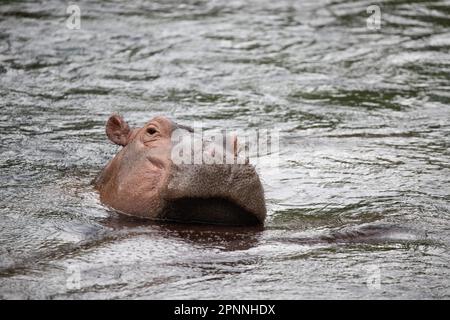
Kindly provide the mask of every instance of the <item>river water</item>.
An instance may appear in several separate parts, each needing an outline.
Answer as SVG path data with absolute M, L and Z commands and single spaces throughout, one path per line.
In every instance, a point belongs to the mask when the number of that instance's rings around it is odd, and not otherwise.
M 24 1 L 8 1 L 0 3 L 0 298 L 47 298 L 51 299 L 98 298 L 228 298 L 358 298 L 450 298 L 450 107 L 450 3 L 446 1 L 379 1 L 382 21 L 379 29 L 368 28 L 368 1 L 315 0 L 311 1 L 201 1 L 76 1 L 81 11 L 80 30 L 68 28 L 67 1 Z M 257 165 L 266 193 L 268 217 L 264 228 L 233 228 L 153 223 L 126 219 L 102 206 L 90 182 L 119 148 L 106 140 L 104 123 L 112 112 L 119 112 L 133 125 L 141 125 L 155 115 L 165 114 L 184 124 L 200 120 L 206 129 L 232 128 L 237 130 L 270 129 L 280 130 L 280 154 L 277 168 L 267 161 Z

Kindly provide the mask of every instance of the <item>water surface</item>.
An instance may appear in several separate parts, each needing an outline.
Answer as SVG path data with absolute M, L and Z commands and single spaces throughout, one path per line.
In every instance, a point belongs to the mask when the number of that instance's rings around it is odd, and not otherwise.
M 266 1 L 133 1 L 77 1 L 81 11 L 81 30 L 67 29 L 66 1 L 8 1 L 0 3 L 0 298 L 102 299 L 119 298 L 288 298 L 450 298 L 450 163 L 450 3 L 446 1 L 379 1 L 382 14 L 381 30 L 369 30 L 366 25 L 368 1 Z M 108 142 L 104 132 L 105 121 L 112 112 L 121 112 L 132 125 L 141 125 L 153 116 L 164 113 L 185 124 L 201 120 L 206 129 L 277 129 L 282 132 L 279 169 L 265 161 L 258 168 L 266 192 L 268 218 L 264 228 L 225 228 L 151 223 L 126 219 L 102 206 L 90 182 L 119 148 Z

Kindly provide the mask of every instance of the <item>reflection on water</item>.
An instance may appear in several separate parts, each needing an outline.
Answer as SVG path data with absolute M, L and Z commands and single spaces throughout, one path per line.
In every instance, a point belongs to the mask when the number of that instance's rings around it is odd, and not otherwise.
M 0 226 L 0 298 L 11 298 L 439 298 L 450 298 L 449 270 L 450 156 L 449 62 L 450 28 L 449 6 L 443 1 L 381 1 L 382 22 L 380 31 L 366 29 L 368 1 L 233 1 L 139 1 L 131 3 L 80 0 L 81 30 L 66 29 L 66 4 L 55 0 L 43 3 L 10 1 L 0 4 Z M 258 167 L 266 192 L 269 215 L 265 228 L 257 229 L 164 224 L 120 217 L 100 204 L 90 182 L 118 148 L 106 141 L 104 122 L 113 111 L 120 111 L 135 126 L 157 114 L 166 114 L 183 123 L 202 121 L 206 129 L 281 129 L 280 168 L 261 161 Z M 374 275 L 379 277 L 379 287 L 366 284 Z

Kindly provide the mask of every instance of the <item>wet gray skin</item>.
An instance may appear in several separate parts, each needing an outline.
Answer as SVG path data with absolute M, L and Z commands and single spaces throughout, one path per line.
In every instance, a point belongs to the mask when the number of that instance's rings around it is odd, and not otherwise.
M 266 210 L 263 190 L 261 184 L 253 167 L 249 165 L 224 165 L 173 165 L 166 192 L 162 195 L 165 200 L 165 204 L 158 219 L 192 223 L 192 222 L 241 226 L 246 225 L 263 225 L 266 215 Z
M 223 131 L 220 143 L 211 140 L 206 133 L 197 135 L 192 127 L 176 124 L 176 129 L 172 135 L 172 155 L 169 168 L 169 177 L 161 196 L 163 203 L 156 218 L 160 220 L 167 220 L 179 222 L 242 226 L 263 225 L 266 217 L 266 208 L 263 188 L 254 166 L 248 163 L 243 152 L 238 152 L 238 141 L 228 142 L 233 139 Z M 178 151 L 190 152 L 190 161 L 182 162 L 176 156 Z M 200 154 L 203 163 L 195 164 L 195 157 Z
M 380 30 L 367 29 L 367 1 L 184 1 L 144 1 L 130 2 L 78 1 L 81 11 L 81 30 L 71 30 L 66 27 L 66 3 L 51 0 L 42 2 L 0 2 L 0 298 L 371 298 L 450 298 L 449 244 L 450 120 L 449 6 L 443 1 L 381 1 L 382 24 Z M 104 132 L 105 121 L 113 111 L 122 113 L 132 126 L 141 126 L 152 116 L 166 114 L 180 124 L 192 126 L 200 120 L 206 130 L 280 129 L 279 166 L 265 157 L 255 166 L 265 191 L 267 217 L 264 227 L 232 227 L 158 223 L 124 217 L 102 205 L 91 183 L 119 147 L 107 142 Z

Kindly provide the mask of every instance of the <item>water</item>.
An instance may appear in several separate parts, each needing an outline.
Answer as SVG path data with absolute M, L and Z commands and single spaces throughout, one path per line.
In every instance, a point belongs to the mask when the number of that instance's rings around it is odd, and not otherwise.
M 0 7 L 0 298 L 387 298 L 450 298 L 449 268 L 450 218 L 450 93 L 450 3 L 446 1 L 381 1 L 382 24 L 379 30 L 367 29 L 367 1 L 196 1 L 137 1 L 129 4 L 116 1 L 77 1 L 81 11 L 81 30 L 67 29 L 66 1 L 1 2 Z M 104 132 L 105 120 L 117 110 L 133 125 L 140 125 L 156 114 L 167 114 L 183 124 L 201 120 L 207 129 L 279 129 L 281 133 L 280 165 L 277 171 L 269 162 L 258 167 L 266 192 L 268 218 L 264 228 L 251 229 L 145 223 L 124 218 L 102 206 L 90 182 L 119 148 L 108 142 Z

